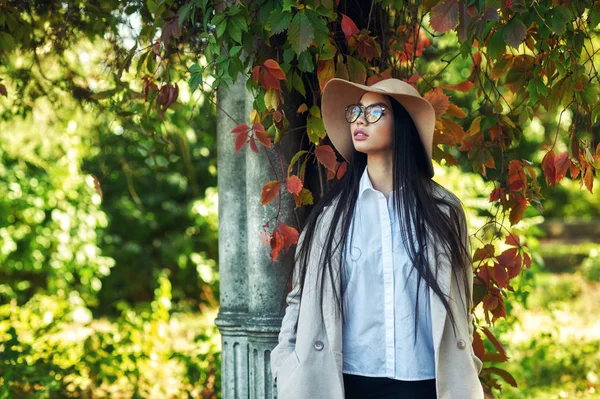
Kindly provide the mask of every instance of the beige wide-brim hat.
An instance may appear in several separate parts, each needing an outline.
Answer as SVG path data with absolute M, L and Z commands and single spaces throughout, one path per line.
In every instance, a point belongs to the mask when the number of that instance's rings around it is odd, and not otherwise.
M 412 118 L 417 129 L 426 152 L 430 177 L 434 175 L 432 160 L 432 145 L 436 118 L 434 109 L 430 102 L 423 98 L 413 86 L 399 79 L 390 78 L 382 80 L 370 86 L 354 83 L 344 79 L 334 78 L 327 82 L 322 92 L 321 106 L 322 116 L 326 132 L 335 148 L 348 162 L 352 161 L 353 146 L 350 125 L 345 118 L 345 107 L 350 104 L 357 103 L 365 92 L 380 93 L 394 98 L 405 108 Z

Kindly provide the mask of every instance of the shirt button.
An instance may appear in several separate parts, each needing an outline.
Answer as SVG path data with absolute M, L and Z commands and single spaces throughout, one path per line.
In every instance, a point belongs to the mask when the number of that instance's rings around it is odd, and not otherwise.
M 319 351 L 323 349 L 324 345 L 322 341 L 316 341 L 314 345 L 315 350 Z
M 466 348 L 466 343 L 463 339 L 459 339 L 457 342 L 457 347 L 462 350 Z

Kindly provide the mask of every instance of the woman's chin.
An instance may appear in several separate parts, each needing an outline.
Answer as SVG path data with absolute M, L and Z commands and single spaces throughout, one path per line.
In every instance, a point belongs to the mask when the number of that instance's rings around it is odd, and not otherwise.
M 363 141 L 353 141 L 354 147 L 358 152 L 367 153 L 367 154 L 372 151 L 371 146 Z

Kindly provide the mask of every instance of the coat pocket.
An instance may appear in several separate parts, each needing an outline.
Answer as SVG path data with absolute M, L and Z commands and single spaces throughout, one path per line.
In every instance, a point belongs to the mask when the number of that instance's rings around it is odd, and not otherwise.
M 289 378 L 293 373 L 296 369 L 300 363 L 300 361 L 295 350 L 294 350 L 284 359 L 277 373 L 277 378 L 276 376 L 278 391 L 279 391 L 289 382 Z

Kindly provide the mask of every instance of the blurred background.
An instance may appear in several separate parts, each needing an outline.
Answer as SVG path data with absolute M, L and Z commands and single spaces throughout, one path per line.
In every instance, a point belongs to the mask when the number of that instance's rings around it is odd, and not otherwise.
M 155 68 L 150 50 L 141 49 L 125 71 L 114 66 L 114 37 L 85 34 L 83 29 L 67 39 L 63 48 L 37 46 L 40 53 L 21 51 L 3 42 L 6 60 L 0 67 L 0 77 L 8 95 L 0 95 L 0 398 L 220 398 L 220 338 L 213 321 L 218 312 L 219 284 L 215 95 L 207 75 L 201 91 L 189 90 L 187 70 L 197 61 L 197 54 L 182 54 L 180 71 L 170 69 L 169 83 L 178 84 L 178 99 L 164 114 L 149 112 L 140 97 L 146 87 L 138 72 Z M 600 398 L 600 239 L 600 197 L 566 178 L 556 187 L 546 187 L 541 172 L 537 174 L 543 188 L 543 214 L 531 207 L 514 230 L 525 236 L 534 255 L 531 269 L 524 269 L 506 300 L 508 317 L 490 328 L 505 344 L 510 358 L 505 367 L 516 377 L 519 388 L 505 387 L 503 398 Z M 454 151 L 459 166 L 436 165 L 436 180 L 458 195 L 466 207 L 471 234 L 490 216 L 489 194 L 493 188 L 480 175 L 471 173 L 470 163 Z M 541 114 L 525 127 L 518 156 L 539 165 L 544 154 L 540 147 L 553 141 L 559 115 Z M 431 75 L 447 66 L 440 58 L 459 49 L 454 36 L 444 35 L 422 69 Z M 469 73 L 469 64 L 458 60 L 444 71 L 442 79 Z M 139 26 L 129 18 L 114 26 L 123 31 L 121 46 L 129 48 L 127 30 Z M 566 111 L 559 128 L 565 138 L 571 116 Z M 566 151 L 568 144 L 557 140 L 557 151 Z M 114 84 L 117 73 L 124 91 Z M 37 22 L 52 25 L 52 17 Z M 465 94 L 463 104 L 474 101 Z

